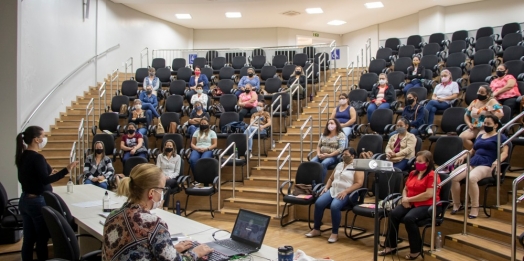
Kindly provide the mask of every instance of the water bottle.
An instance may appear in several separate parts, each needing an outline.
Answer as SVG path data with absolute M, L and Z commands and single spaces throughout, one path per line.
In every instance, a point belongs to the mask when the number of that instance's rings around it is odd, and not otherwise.
M 110 204 L 110 198 L 108 192 L 106 191 L 104 196 L 103 199 L 103 212 L 109 212 L 111 211 Z
M 235 159 L 238 159 L 238 148 L 235 148 Z
M 271 144 L 271 148 L 274 149 L 275 147 L 275 141 L 274 140 L 270 141 L 273 142 Z
M 70 177 L 68 182 L 67 183 L 67 193 L 73 193 L 74 187 L 74 185 L 71 179 L 71 177 Z
M 313 93 L 311 93 L 310 96 L 310 101 L 313 101 Z
M 439 232 L 438 231 L 436 240 L 435 244 L 435 248 L 438 252 L 442 247 L 442 239 L 441 232 Z
M 176 202 L 176 213 L 177 215 L 181 215 L 180 201 L 178 199 Z

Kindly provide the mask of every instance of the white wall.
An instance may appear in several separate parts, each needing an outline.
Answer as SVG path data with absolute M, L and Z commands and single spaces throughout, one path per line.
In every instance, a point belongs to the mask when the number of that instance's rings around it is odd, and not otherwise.
M 371 53 L 373 57 L 375 53 L 378 48 L 379 30 L 379 25 L 375 25 L 365 28 L 349 33 L 342 35 L 342 45 L 345 45 L 348 50 L 349 56 L 349 62 L 354 62 L 355 66 L 361 66 L 362 60 L 357 64 L 357 59 L 356 57 L 361 55 L 361 49 L 365 48 L 365 45 L 368 39 L 371 39 Z
M 419 30 L 419 18 L 417 14 L 414 14 L 392 20 L 382 23 L 378 24 L 379 39 L 386 39 L 392 37 L 396 37 L 398 38 L 403 37 L 407 37 L 413 34 L 417 34 Z
M 276 46 L 278 42 L 277 39 L 277 28 L 254 28 L 252 29 L 194 29 L 193 38 L 193 45 L 194 49 L 202 49 L 211 48 L 215 49 L 222 48 L 251 47 L 255 47 Z

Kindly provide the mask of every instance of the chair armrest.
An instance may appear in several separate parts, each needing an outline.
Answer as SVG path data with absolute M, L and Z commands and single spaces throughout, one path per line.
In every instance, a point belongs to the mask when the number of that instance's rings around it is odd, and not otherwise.
M 468 128 L 469 128 L 467 124 L 460 124 L 456 129 L 457 135 L 459 135 L 463 132 Z
M 313 192 L 315 196 L 323 190 L 325 186 L 325 184 L 321 183 L 316 184 L 312 189 L 312 193 Z
M 358 204 L 362 204 L 364 201 L 365 196 L 368 190 L 367 188 L 360 188 L 350 193 L 349 197 L 351 198 L 356 194 L 358 194 Z
M 386 154 L 384 153 L 375 153 L 377 154 L 372 155 L 372 159 L 381 160 L 386 160 Z
M 414 166 L 415 160 L 416 162 L 416 157 L 411 157 L 413 158 L 408 159 L 408 165 L 410 168 L 413 164 Z
M 315 152 L 316 154 L 316 150 L 313 150 L 309 152 L 307 156 L 308 161 L 311 161 L 312 158 L 311 157 Z
M 97 126 L 95 125 L 91 127 L 92 134 L 95 135 L 96 135 Z
M 293 186 L 294 182 L 290 180 L 283 182 L 280 187 L 279 190 L 281 195 L 282 194 L 284 196 L 290 195 L 291 193 L 291 187 Z M 283 188 L 288 184 L 289 184 L 287 191 L 287 194 L 283 192 Z
M 75 235 L 77 239 L 80 237 L 88 237 L 96 239 L 97 238 L 92 235 L 88 234 L 77 234 Z
M 96 250 L 85 254 L 81 257 L 81 261 L 93 260 L 96 257 L 100 255 L 101 255 L 102 250 Z
M 439 200 L 441 201 L 436 202 L 436 206 L 439 206 L 445 203 L 450 203 L 450 201 L 443 200 Z M 433 205 L 432 207 L 431 205 L 428 209 L 428 213 L 431 218 L 432 215 Z M 444 212 L 446 211 L 442 211 L 441 216 Z
M 402 196 L 402 194 L 400 193 L 393 193 L 385 197 L 383 201 L 393 200 L 397 198 Z

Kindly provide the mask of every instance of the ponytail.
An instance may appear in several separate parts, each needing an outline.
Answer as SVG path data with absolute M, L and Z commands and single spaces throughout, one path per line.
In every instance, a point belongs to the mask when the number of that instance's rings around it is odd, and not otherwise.
M 124 196 L 129 198 L 130 184 L 131 179 L 128 177 L 124 177 L 120 182 L 117 189 L 116 194 L 119 196 Z
M 26 149 L 26 145 L 30 145 L 32 143 L 33 139 L 38 137 L 42 134 L 43 130 L 41 127 L 37 126 L 28 126 L 24 131 L 24 132 L 19 133 L 16 138 L 16 144 L 15 163 L 18 168 L 21 163 L 21 160 L 22 154 Z
M 156 165 L 148 163 L 144 163 L 136 166 L 131 170 L 129 177 L 123 178 L 118 186 L 117 191 L 117 196 L 126 196 L 129 202 L 133 204 L 137 204 L 145 200 L 143 197 L 148 190 L 158 186 L 158 182 L 164 175 L 161 169 L 156 166 Z
M 24 136 L 23 133 L 19 133 L 16 138 L 16 149 L 15 160 L 15 164 L 17 167 L 19 166 L 21 162 L 21 158 L 22 154 L 26 147 L 24 144 L 23 139 Z

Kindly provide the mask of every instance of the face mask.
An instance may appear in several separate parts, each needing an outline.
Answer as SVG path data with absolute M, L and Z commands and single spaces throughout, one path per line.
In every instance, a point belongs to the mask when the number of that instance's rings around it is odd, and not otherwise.
M 149 73 L 149 77 L 150 75 L 151 77 L 155 75 L 155 73 Z
M 163 191 L 159 194 L 161 194 L 161 200 L 157 201 L 155 201 L 152 199 L 150 199 L 154 202 L 153 203 L 152 209 L 160 208 L 161 206 L 162 200 L 164 197 L 164 193 Z
M 343 160 L 345 164 L 347 164 L 351 163 L 352 159 L 353 159 L 352 156 L 348 155 L 344 155 L 342 156 L 342 160 Z
M 264 110 L 264 108 L 262 107 L 257 107 L 257 111 L 259 111 L 259 112 Z
M 147 90 L 146 92 L 148 95 L 152 93 L 152 90 Z
M 399 134 L 403 134 L 406 133 L 407 130 L 406 127 L 397 127 L 396 129 Z
M 483 101 L 487 99 L 487 95 L 477 94 L 477 96 L 478 100 Z
M 246 89 L 245 92 L 247 94 L 249 94 L 251 91 L 252 90 Z
M 505 75 L 505 71 L 496 71 L 496 75 L 499 77 L 503 77 Z
M 441 82 L 444 83 L 448 82 L 449 81 L 449 77 L 441 77 Z
M 415 165 L 416 170 L 419 171 L 423 171 L 427 168 L 427 164 L 425 163 L 420 163 L 416 162 Z
M 202 94 L 203 90 L 197 90 L 198 95 L 199 94 Z
M 202 106 L 196 106 L 196 108 L 195 106 L 196 110 L 201 110 L 202 108 Z
M 102 149 L 95 149 L 95 153 L 98 154 L 102 154 L 104 150 Z
M 343 105 L 347 104 L 347 100 L 345 99 L 340 99 L 339 102 L 340 105 Z
M 165 152 L 170 153 L 173 151 L 173 148 L 165 148 Z
M 300 71 L 295 71 L 296 76 L 297 75 L 301 75 L 302 72 Z
M 142 105 L 135 105 L 136 110 L 137 109 L 141 109 L 142 107 Z
M 385 85 L 386 84 L 386 80 L 379 80 L 379 84 L 381 85 Z
M 209 127 L 209 125 L 200 125 L 200 130 L 202 130 L 203 131 L 208 129 Z
M 202 73 L 200 72 L 195 72 L 195 75 L 198 76 Z
M 253 77 L 254 75 L 254 73 L 248 73 L 249 78 L 250 77 Z
M 414 66 L 415 65 L 418 65 L 419 63 L 419 61 L 413 61 Z
M 486 133 L 490 133 L 494 130 L 494 126 L 484 126 L 484 130 Z
M 43 137 L 45 138 L 42 138 L 42 142 L 38 144 L 39 149 L 42 149 L 46 146 L 48 138 L 47 137 Z
M 135 132 L 136 131 L 132 129 L 128 129 L 130 130 L 127 130 L 128 134 L 133 135 Z
M 333 124 L 329 124 L 328 126 L 328 130 L 332 131 L 336 129 L 336 125 Z
M 414 103 L 414 99 L 407 99 L 406 102 L 407 105 L 412 105 Z

